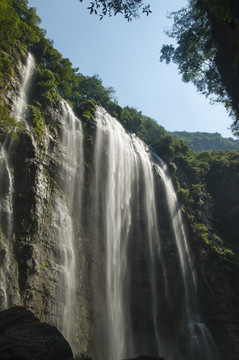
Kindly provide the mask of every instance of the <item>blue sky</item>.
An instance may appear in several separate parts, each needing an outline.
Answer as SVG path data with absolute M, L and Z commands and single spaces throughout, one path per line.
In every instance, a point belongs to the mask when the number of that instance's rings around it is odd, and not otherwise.
M 154 119 L 168 131 L 195 131 L 218 132 L 227 137 L 232 136 L 230 129 L 232 121 L 228 116 L 222 105 L 210 105 L 208 99 L 197 93 L 193 85 L 183 83 L 177 69 L 174 64 L 167 65 L 159 62 L 161 45 L 171 41 L 164 33 L 173 22 L 166 17 L 168 12 L 175 11 L 186 5 L 187 0 L 148 0 L 151 6 L 152 14 L 148 17 L 141 14 L 140 18 L 129 23 L 120 15 L 111 18 L 107 17 L 100 21 L 97 16 L 89 15 L 87 8 L 90 1 L 85 0 L 81 3 L 77 0 L 28 0 L 29 6 L 37 8 L 37 13 L 42 20 L 41 27 L 47 31 L 47 37 L 54 41 L 54 46 L 64 57 L 69 58 L 74 67 L 79 67 L 79 71 L 85 75 L 91 75 L 98 74 L 106 87 L 112 86 L 117 91 L 115 95 L 120 106 L 131 106 Z

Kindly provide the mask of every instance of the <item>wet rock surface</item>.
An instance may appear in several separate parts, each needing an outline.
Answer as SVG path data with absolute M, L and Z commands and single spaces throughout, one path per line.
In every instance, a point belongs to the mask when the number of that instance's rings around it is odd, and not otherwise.
M 161 357 L 154 356 L 150 356 L 142 355 L 144 356 L 139 356 L 135 358 L 129 359 L 124 359 L 127 360 L 165 360 L 165 358 Z
M 46 360 L 69 360 L 73 358 L 72 351 L 69 344 L 58 330 L 57 328 L 46 323 L 41 323 L 39 319 L 29 310 L 27 310 L 23 307 L 17 306 L 0 312 L 0 355 L 1 360 Z

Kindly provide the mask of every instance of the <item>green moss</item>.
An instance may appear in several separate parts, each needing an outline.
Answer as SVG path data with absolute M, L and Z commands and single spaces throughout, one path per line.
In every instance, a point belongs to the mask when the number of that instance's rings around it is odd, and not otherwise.
M 86 100 L 88 101 L 83 101 L 81 104 L 81 108 L 79 109 L 81 118 L 84 123 L 84 125 L 89 124 L 93 122 L 95 118 L 96 104 L 97 103 L 93 100 Z
M 179 200 L 182 204 L 187 206 L 188 205 L 189 205 L 191 201 L 192 203 L 192 199 L 190 197 L 190 193 L 189 189 L 178 188 L 177 191 L 178 196 Z
M 46 260 L 42 262 L 41 265 L 41 266 L 43 270 L 47 270 L 49 265 L 49 261 L 47 260 Z
M 36 138 L 37 136 L 37 141 L 40 143 L 43 137 L 45 132 L 44 131 L 44 118 L 43 118 L 40 110 L 39 107 L 31 105 L 30 107 L 29 105 L 30 111 L 31 109 L 31 114 L 33 118 L 33 121 L 35 129 L 34 130 Z
M 39 64 L 38 69 L 37 80 L 37 84 L 36 88 L 40 102 L 44 104 L 50 102 L 51 104 L 58 100 L 59 96 L 59 95 L 56 90 L 57 86 L 56 78 L 54 74 L 51 70 L 43 68 L 43 66 Z
M 8 243 L 8 240 L 4 234 L 1 227 L 0 228 L 0 241 L 1 239 L 0 243 L 0 245 L 2 240 L 2 242 L 6 247 Z
M 17 131 L 21 130 L 22 126 L 22 122 L 16 122 L 15 119 L 10 116 L 10 109 L 9 105 L 2 101 L 1 103 L 0 101 L 0 128 L 4 131 L 9 133 L 14 137 L 12 138 L 17 138 Z
M 207 227 L 203 224 L 195 223 L 197 224 L 193 224 L 193 228 L 199 238 L 203 240 L 206 244 L 209 244 L 209 235 Z
M 14 75 L 13 74 L 12 62 L 10 58 L 10 57 L 5 51 L 1 50 L 0 51 L 0 88 L 4 86 L 4 80 L 9 77 Z
M 223 241 L 220 237 L 215 234 L 210 232 L 204 224 L 194 224 L 193 226 L 194 230 L 199 238 L 203 241 L 206 246 L 210 247 L 211 250 L 224 258 L 228 258 L 229 259 L 234 257 L 235 256 L 234 252 L 226 247 Z M 201 250 L 205 252 L 208 252 L 208 248 L 207 247 L 203 249 Z
M 175 174 L 176 174 L 177 170 L 177 167 L 175 163 L 173 162 L 169 162 L 169 167 L 172 173 Z

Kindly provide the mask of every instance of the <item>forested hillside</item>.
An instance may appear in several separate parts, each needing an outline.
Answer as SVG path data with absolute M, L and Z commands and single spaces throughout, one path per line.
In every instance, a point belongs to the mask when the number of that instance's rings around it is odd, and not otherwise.
M 113 98 L 114 90 L 103 86 L 102 81 L 97 75 L 91 77 L 84 75 L 77 69 L 73 68 L 69 59 L 65 59 L 53 46 L 53 42 L 45 37 L 45 31 L 39 27 L 40 21 L 34 8 L 28 8 L 26 0 L 2 0 L 0 6 L 0 26 L 1 34 L 7 34 L 0 39 L 1 52 L 0 57 L 1 86 L 0 123 L 2 132 L 18 130 L 19 126 L 10 116 L 11 103 L 7 102 L 4 94 L 11 90 L 12 84 L 10 80 L 18 70 L 17 66 L 26 51 L 30 51 L 35 57 L 37 64 L 36 86 L 34 90 L 36 99 L 31 105 L 31 111 L 34 118 L 35 133 L 40 142 L 46 127 L 50 128 L 55 125 L 49 122 L 48 106 L 56 106 L 59 102 L 59 95 L 69 102 L 77 115 L 82 119 L 85 127 L 89 127 L 94 122 L 95 106 L 99 105 L 104 107 L 111 115 L 117 118 L 128 131 L 133 132 L 149 145 L 160 157 L 170 164 L 171 170 L 175 180 L 175 185 L 185 206 L 191 211 L 192 205 L 196 210 L 196 206 L 204 204 L 201 200 L 202 193 L 205 189 L 205 178 L 215 158 L 218 164 L 226 162 L 230 168 L 230 152 L 225 153 L 218 151 L 214 153 L 206 152 L 198 155 L 192 152 L 183 140 L 177 139 L 156 122 L 139 111 L 131 107 L 122 108 Z M 189 174 L 190 181 L 183 183 L 181 174 L 183 171 Z M 195 223 L 201 222 L 200 211 L 195 211 Z M 233 165 L 238 159 L 237 152 L 233 152 Z M 200 187 L 199 195 L 195 193 L 195 184 Z
M 177 139 L 155 121 L 132 107 L 121 107 L 114 99 L 114 89 L 103 87 L 103 82 L 97 75 L 85 76 L 55 49 L 52 41 L 46 38 L 35 9 L 29 8 L 27 0 L 0 0 L 0 151 L 1 181 L 0 252 L 1 307 L 18 303 L 34 309 L 42 319 L 58 325 L 72 341 L 76 351 L 90 352 L 97 359 L 109 358 L 108 345 L 114 355 L 116 346 L 123 360 L 124 354 L 118 345 L 127 341 L 130 335 L 137 348 L 137 353 L 156 353 L 158 338 L 162 338 L 168 358 L 176 359 L 179 352 L 187 360 L 203 360 L 205 352 L 208 360 L 218 360 L 217 351 L 207 352 L 211 338 L 204 347 L 194 339 L 199 334 L 205 342 L 205 323 L 212 333 L 223 359 L 237 360 L 239 352 L 238 327 L 238 305 L 239 287 L 238 276 L 239 150 L 217 150 L 192 152 L 182 139 Z M 12 111 L 14 101 L 18 98 L 29 59 L 32 59 L 31 89 L 24 107 L 28 110 L 17 120 Z M 105 319 L 114 318 L 116 308 L 118 327 L 112 319 L 109 325 Z M 190 338 L 185 339 L 185 332 L 190 333 Z M 123 340 L 119 341 L 118 328 Z M 128 331 L 132 319 L 132 332 Z M 122 326 L 123 312 L 126 320 Z
M 239 141 L 232 138 L 224 138 L 218 133 L 196 132 L 176 131 L 172 133 L 176 138 L 184 141 L 189 147 L 192 151 L 197 152 L 209 150 L 239 150 Z

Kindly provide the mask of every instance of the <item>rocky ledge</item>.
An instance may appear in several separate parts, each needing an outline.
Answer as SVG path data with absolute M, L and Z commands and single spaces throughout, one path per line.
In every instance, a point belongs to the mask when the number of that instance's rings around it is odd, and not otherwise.
M 0 355 L 1 360 L 69 360 L 73 359 L 73 354 L 69 344 L 57 328 L 46 323 L 41 323 L 39 319 L 29 310 L 27 310 L 23 307 L 17 306 L 0 312 Z

